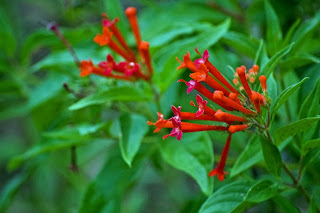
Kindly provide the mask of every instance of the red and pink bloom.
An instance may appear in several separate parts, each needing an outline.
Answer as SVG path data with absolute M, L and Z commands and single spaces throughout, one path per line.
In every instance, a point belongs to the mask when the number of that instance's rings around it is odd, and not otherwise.
M 224 148 L 219 162 L 216 168 L 209 173 L 209 176 L 217 175 L 220 181 L 224 181 L 224 175 L 227 174 L 224 170 L 231 141 L 232 134 L 240 131 L 244 131 L 254 125 L 251 119 L 261 115 L 261 107 L 266 107 L 268 104 L 266 79 L 263 75 L 259 77 L 263 94 L 261 94 L 251 89 L 255 82 L 259 69 L 259 65 L 254 65 L 247 73 L 245 66 L 237 67 L 235 75 L 234 86 L 231 85 L 209 60 L 209 54 L 206 49 L 201 56 L 196 47 L 196 51 L 201 57 L 192 62 L 189 51 L 183 57 L 183 61 L 177 60 L 181 63 L 177 69 L 187 68 L 193 72 L 189 75 L 192 80 L 188 81 L 181 79 L 177 81 L 186 83 L 188 95 L 193 89 L 199 93 L 196 97 L 196 104 L 192 101 L 189 103 L 198 109 L 195 113 L 181 111 L 181 106 L 178 107 L 172 106 L 174 116 L 166 120 L 162 114 L 158 112 L 158 120 L 154 123 L 149 121 L 148 125 L 154 125 L 158 128 L 153 132 L 158 132 L 163 128 L 170 128 L 172 132 L 162 137 L 165 139 L 170 136 L 175 137 L 180 141 L 184 133 L 203 131 L 219 131 L 228 133 L 227 141 Z M 218 125 L 209 125 L 194 123 L 197 120 L 212 121 L 220 124 Z M 220 107 L 217 109 L 208 106 L 208 100 L 204 100 L 202 95 Z M 232 113 L 237 112 L 237 115 Z

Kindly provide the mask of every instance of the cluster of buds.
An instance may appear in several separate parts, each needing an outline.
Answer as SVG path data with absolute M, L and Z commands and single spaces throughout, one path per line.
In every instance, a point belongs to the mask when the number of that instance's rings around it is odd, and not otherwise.
M 164 119 L 164 115 L 158 112 L 158 119 L 155 123 L 148 121 L 148 125 L 154 125 L 158 128 L 153 132 L 157 132 L 164 128 L 172 128 L 170 134 L 164 136 L 163 139 L 171 136 L 181 140 L 183 133 L 202 131 L 220 131 L 228 133 L 227 141 L 225 145 L 219 162 L 216 168 L 209 173 L 209 176 L 217 175 L 220 181 L 224 181 L 224 175 L 227 174 L 224 170 L 230 145 L 232 134 L 250 128 L 256 124 L 258 124 L 257 117 L 261 117 L 261 107 L 268 107 L 270 100 L 267 95 L 266 77 L 262 75 L 259 78 L 263 94 L 253 91 L 250 86 L 254 86 L 255 78 L 258 75 L 259 65 L 254 65 L 247 74 L 245 66 L 238 67 L 236 70 L 237 82 L 238 86 L 241 82 L 242 91 L 240 87 L 234 88 L 215 67 L 208 59 L 210 55 L 206 49 L 201 56 L 196 47 L 196 51 L 201 57 L 192 62 L 189 51 L 183 58 L 183 62 L 178 59 L 180 65 L 177 69 L 187 68 L 193 72 L 189 76 L 193 79 L 188 82 L 182 79 L 177 82 L 184 82 L 187 86 L 187 93 L 189 93 L 194 89 L 201 93 L 196 96 L 196 103 L 190 102 L 191 105 L 197 107 L 197 112 L 181 112 L 181 106 L 178 107 L 172 106 L 174 116 L 168 119 Z M 205 121 L 217 122 L 220 125 L 208 125 L 182 121 L 183 120 L 196 121 L 200 120 Z M 208 106 L 208 101 L 203 99 L 202 95 L 219 106 L 218 109 Z
M 102 34 L 97 34 L 94 39 L 94 41 L 101 46 L 107 46 L 117 54 L 121 56 L 125 60 L 117 64 L 111 54 L 107 54 L 106 61 L 99 62 L 96 67 L 91 60 L 85 60 L 81 61 L 80 66 L 81 76 L 86 76 L 92 73 L 98 75 L 123 80 L 132 81 L 140 79 L 148 81 L 152 78 L 153 70 L 149 50 L 149 43 L 141 40 L 141 37 L 138 23 L 136 15 L 136 10 L 133 6 L 126 9 L 125 13 L 129 21 L 138 49 L 139 55 L 135 54 L 133 50 L 128 45 L 120 31 L 116 25 L 120 18 L 116 18 L 111 21 L 106 14 L 103 14 L 102 26 L 103 24 Z

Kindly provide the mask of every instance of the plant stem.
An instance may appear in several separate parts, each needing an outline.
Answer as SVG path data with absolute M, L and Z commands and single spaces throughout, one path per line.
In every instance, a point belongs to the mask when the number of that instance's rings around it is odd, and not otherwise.
M 76 173 L 79 171 L 77 163 L 76 151 L 76 147 L 74 146 L 72 146 L 71 149 L 71 157 L 70 170 Z
M 309 204 L 311 200 L 311 198 L 310 197 L 303 187 L 300 185 L 299 184 L 298 180 L 297 180 L 286 164 L 283 162 L 282 166 L 284 170 L 289 176 L 292 180 L 295 186 L 296 187 L 297 187 L 304 196 L 306 199 Z
M 309 204 L 311 200 L 311 199 L 307 192 L 305 190 L 299 183 L 298 179 L 296 178 L 295 177 L 288 167 L 285 163 L 286 162 L 282 162 L 282 166 L 284 170 L 292 180 L 294 185 L 303 195 L 306 199 Z M 271 142 L 269 143 L 273 143 L 273 142 L 269 129 L 266 129 L 267 137 L 267 139 Z

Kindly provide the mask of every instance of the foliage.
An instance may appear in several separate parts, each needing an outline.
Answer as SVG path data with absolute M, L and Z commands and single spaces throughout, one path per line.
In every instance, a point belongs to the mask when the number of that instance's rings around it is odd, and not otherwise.
M 320 164 L 320 38 L 320 4 L 309 0 L 297 2 L 265 0 L 247 1 L 222 0 L 212 1 L 183 0 L 167 1 L 144 0 L 42 1 L 31 0 L 20 2 L 4 0 L 0 8 L 0 67 L 1 79 L 0 118 L 1 122 L 0 151 L 0 212 L 218 212 L 242 212 L 249 209 L 255 212 L 319 212 L 320 182 L 319 168 Z M 263 128 L 253 128 L 234 134 L 225 168 L 228 173 L 223 182 L 208 175 L 221 156 L 226 134 L 218 132 L 185 133 L 181 141 L 171 137 L 163 141 L 162 136 L 170 133 L 165 129 L 156 135 L 153 128 L 147 125 L 147 121 L 154 121 L 158 111 L 170 118 L 170 105 L 183 106 L 184 110 L 195 112 L 195 108 L 189 105 L 190 100 L 195 100 L 197 92 L 193 91 L 187 95 L 185 85 L 176 83 L 178 79 L 188 79 L 186 72 L 176 69 L 179 65 L 175 58 L 181 58 L 189 50 L 193 57 L 196 46 L 201 53 L 208 48 L 211 62 L 230 83 L 238 66 L 258 64 L 260 68 L 259 74 L 267 76 L 269 107 L 262 108 L 261 117 L 251 122 L 269 120 Z M 106 12 L 111 20 L 119 16 L 118 26 L 135 55 L 144 50 L 136 44 L 124 11 L 124 6 L 136 6 L 142 39 L 148 41 L 153 73 L 149 70 L 147 56 L 139 61 L 141 69 L 147 69 L 151 75 L 125 81 L 93 75 L 81 77 L 77 63 L 66 46 L 54 32 L 46 29 L 47 21 L 56 21 L 62 34 L 68 41 L 81 61 L 91 59 L 94 65 L 105 59 L 110 52 L 116 61 L 122 61 L 121 56 L 115 56 L 111 49 L 101 47 L 92 41 L 101 30 L 101 13 Z M 260 86 L 252 84 L 254 90 L 262 94 Z M 213 101 L 209 107 L 217 108 Z

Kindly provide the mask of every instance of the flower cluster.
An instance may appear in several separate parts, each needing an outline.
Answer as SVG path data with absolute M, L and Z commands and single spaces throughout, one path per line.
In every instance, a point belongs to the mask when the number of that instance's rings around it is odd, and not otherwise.
M 138 48 L 139 56 L 130 48 L 120 31 L 116 25 L 120 18 L 115 18 L 114 20 L 110 20 L 106 14 L 103 14 L 102 26 L 103 24 L 102 34 L 98 34 L 95 36 L 94 41 L 101 46 L 107 46 L 124 59 L 124 61 L 117 63 L 114 59 L 111 54 L 107 54 L 106 61 L 99 62 L 96 67 L 91 60 L 85 60 L 81 61 L 80 66 L 81 76 L 86 76 L 92 73 L 98 75 L 122 80 L 133 81 L 138 79 L 142 79 L 146 81 L 150 81 L 153 71 L 149 50 L 149 43 L 141 40 L 141 37 L 138 23 L 136 15 L 136 10 L 133 6 L 126 9 L 125 13 L 129 21 Z
M 228 137 L 219 162 L 216 168 L 209 173 L 209 176 L 217 175 L 220 181 L 224 181 L 224 175 L 227 174 L 224 170 L 225 165 L 230 145 L 232 134 L 252 127 L 253 125 L 258 124 L 257 119 L 261 117 L 261 107 L 268 107 L 270 103 L 267 92 L 266 77 L 262 75 L 259 78 L 262 90 L 262 94 L 251 89 L 255 86 L 256 79 L 259 69 L 259 65 L 254 65 L 247 73 L 245 66 L 237 67 L 235 77 L 233 81 L 236 87 L 232 86 L 208 59 L 210 55 L 206 49 L 201 56 L 196 47 L 196 51 L 201 57 L 192 62 L 189 51 L 183 58 L 183 62 L 178 59 L 180 65 L 177 69 L 187 68 L 193 72 L 190 75 L 192 80 L 188 81 L 181 79 L 177 82 L 184 82 L 187 86 L 187 93 L 189 93 L 194 89 L 198 91 L 201 95 L 197 94 L 195 103 L 191 100 L 190 105 L 197 107 L 197 112 L 181 112 L 181 106 L 178 107 L 172 106 L 174 116 L 168 119 L 164 119 L 164 115 L 158 112 L 158 119 L 155 123 L 148 121 L 148 125 L 154 125 L 158 128 L 153 132 L 157 132 L 164 128 L 172 128 L 171 133 L 162 137 L 165 139 L 170 136 L 181 140 L 183 133 L 201 131 L 222 131 L 228 133 Z M 221 123 L 218 125 L 209 125 L 186 122 L 182 120 L 196 121 L 201 120 Z M 216 109 L 208 105 L 208 100 L 203 100 L 203 96 L 218 105 L 220 109 Z

